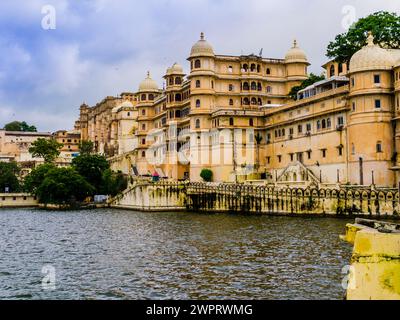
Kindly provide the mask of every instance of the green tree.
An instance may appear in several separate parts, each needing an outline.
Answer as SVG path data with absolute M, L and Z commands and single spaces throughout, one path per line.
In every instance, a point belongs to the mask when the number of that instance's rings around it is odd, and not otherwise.
M 200 177 L 206 182 L 211 182 L 213 177 L 213 172 L 209 169 L 202 169 L 201 174 L 200 172 Z
M 13 121 L 5 125 L 4 128 L 7 131 L 16 131 L 33 132 L 37 132 L 37 128 L 36 127 L 32 125 L 33 126 L 28 125 L 25 121 L 21 122 L 17 121 Z
M 6 162 L 0 162 L 0 193 L 5 191 L 6 186 L 7 187 L 9 188 L 9 192 L 19 192 L 20 190 L 20 184 L 18 178 L 18 174 L 19 176 L 20 169 L 16 162 L 4 163 Z
M 34 169 L 25 177 L 24 184 L 24 190 L 32 194 L 36 194 L 37 190 L 44 180 L 49 171 L 56 168 L 55 164 L 50 163 L 46 163 L 41 165 Z
M 298 86 L 294 86 L 289 93 L 289 95 L 293 100 L 297 100 L 297 94 L 299 91 L 304 89 L 309 86 L 317 82 L 325 79 L 326 78 L 322 75 L 318 76 L 312 73 L 307 77 L 309 78 L 305 80 Z
M 395 13 L 391 13 L 384 11 L 380 11 L 363 18 L 359 19 L 347 32 L 337 35 L 334 41 L 330 42 L 327 48 L 327 56 L 341 63 L 349 62 L 354 53 L 361 49 L 366 43 L 369 31 L 374 35 L 374 42 L 386 48 L 395 49 L 400 48 L 400 17 Z
M 110 168 L 109 164 L 104 156 L 98 155 L 93 155 L 83 154 L 85 155 L 80 155 L 72 160 L 72 165 L 79 174 L 85 178 L 88 183 L 95 187 L 96 193 L 101 193 L 103 190 L 103 172 Z
M 64 145 L 55 141 L 57 140 L 40 138 L 33 142 L 29 150 L 33 157 L 37 157 L 44 158 L 45 162 L 48 163 L 52 163 L 59 156 L 60 152 L 60 150 L 63 146 Z
M 128 180 L 126 176 L 121 172 L 114 172 L 110 169 L 108 169 L 103 172 L 103 177 L 102 188 L 101 193 L 107 195 L 115 196 L 127 188 L 128 184 Z
M 89 155 L 93 153 L 94 151 L 94 143 L 92 141 L 88 141 L 82 140 L 79 144 L 79 150 L 81 155 Z
M 71 204 L 82 201 L 87 197 L 93 194 L 95 188 L 91 185 L 71 167 L 67 168 L 59 168 L 55 167 L 48 171 L 44 179 L 37 189 L 35 194 L 36 194 L 40 203 L 49 204 Z

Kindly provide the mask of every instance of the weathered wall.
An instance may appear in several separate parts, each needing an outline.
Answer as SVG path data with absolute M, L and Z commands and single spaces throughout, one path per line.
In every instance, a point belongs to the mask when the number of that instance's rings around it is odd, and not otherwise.
M 343 189 L 289 188 L 278 189 L 266 186 L 222 184 L 164 182 L 160 183 L 141 182 L 132 186 L 121 196 L 113 200 L 111 204 L 113 206 L 130 208 L 140 210 L 155 210 L 160 211 L 180 209 L 203 212 L 229 212 L 275 214 L 313 214 L 352 215 L 390 216 L 392 218 L 400 217 L 399 192 L 393 189 L 378 190 L 350 188 Z
M 370 220 L 375 226 L 371 227 L 362 225 L 362 220 L 355 224 L 348 224 L 346 228 L 346 235 L 343 239 L 355 245 L 354 246 L 347 290 L 347 300 L 400 300 L 400 225 L 388 224 Z
M 17 194 L 10 193 L 6 193 L 4 194 L 0 193 L 0 208 L 13 207 L 34 207 L 38 205 L 38 203 L 35 197 L 29 194 L 21 193 L 15 193 Z
M 155 184 L 148 182 L 139 182 L 141 183 L 136 183 L 128 188 L 123 194 L 111 200 L 110 205 L 117 208 L 124 208 L 145 211 L 167 211 L 186 210 L 186 184 L 164 182 Z

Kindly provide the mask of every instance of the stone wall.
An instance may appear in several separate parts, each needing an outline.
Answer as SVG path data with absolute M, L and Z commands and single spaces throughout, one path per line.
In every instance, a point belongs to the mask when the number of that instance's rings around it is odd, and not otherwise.
M 38 206 L 38 203 L 35 197 L 29 194 L 21 193 L 0 193 L 0 208 L 16 207 L 34 207 Z
M 160 211 L 183 210 L 203 212 L 227 212 L 265 214 L 309 214 L 347 216 L 355 215 L 366 216 L 388 216 L 392 218 L 400 217 L 399 192 L 395 189 L 386 189 L 378 190 L 355 187 L 343 187 L 339 189 L 319 188 L 279 188 L 264 186 L 237 184 L 217 184 L 169 182 L 153 183 L 146 181 L 141 181 L 131 186 L 120 196 L 112 200 L 110 204 L 114 207 L 120 207 L 146 211 Z

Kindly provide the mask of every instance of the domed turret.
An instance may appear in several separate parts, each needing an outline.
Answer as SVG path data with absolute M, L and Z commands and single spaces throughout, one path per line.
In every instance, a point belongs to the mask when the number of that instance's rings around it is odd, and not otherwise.
M 139 88 L 139 92 L 156 91 L 158 91 L 159 90 L 158 85 L 150 76 L 150 72 L 147 73 L 147 78 L 140 83 Z
M 210 56 L 214 58 L 215 54 L 212 46 L 205 40 L 204 34 L 202 31 L 200 38 L 200 40 L 192 47 L 190 57 Z
M 184 75 L 183 67 L 177 63 L 174 63 L 172 67 L 168 68 L 167 71 L 166 75 Z
M 298 41 L 294 40 L 293 46 L 294 47 L 290 48 L 285 57 L 285 62 L 288 63 L 308 63 L 307 57 L 305 53 L 302 49 L 298 47 L 297 42 Z
M 382 48 L 378 45 L 374 43 L 374 37 L 370 31 L 367 41 L 368 44 L 358 51 L 353 55 L 350 61 L 350 73 L 370 70 L 390 70 L 395 63 L 394 58 L 388 50 Z

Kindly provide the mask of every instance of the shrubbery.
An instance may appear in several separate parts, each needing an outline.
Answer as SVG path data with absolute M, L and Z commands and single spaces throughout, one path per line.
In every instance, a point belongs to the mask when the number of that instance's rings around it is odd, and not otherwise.
M 206 182 L 211 182 L 213 177 L 213 172 L 209 169 L 203 169 L 200 174 L 200 177 Z

